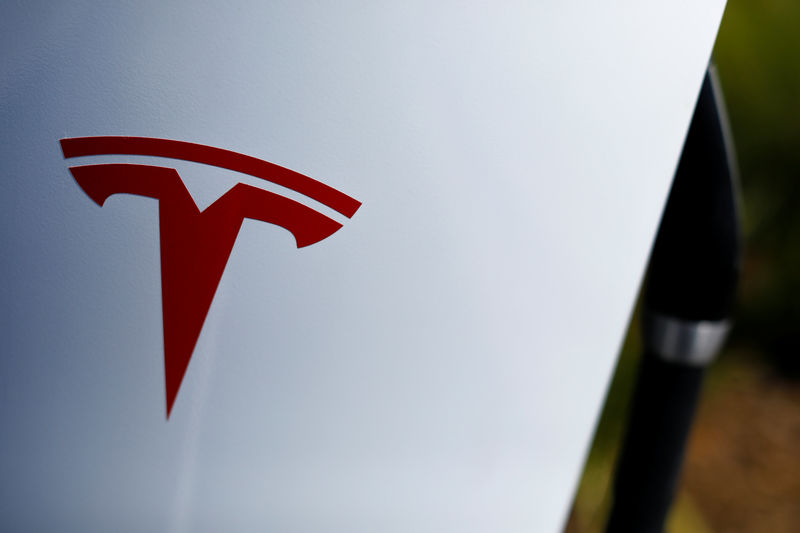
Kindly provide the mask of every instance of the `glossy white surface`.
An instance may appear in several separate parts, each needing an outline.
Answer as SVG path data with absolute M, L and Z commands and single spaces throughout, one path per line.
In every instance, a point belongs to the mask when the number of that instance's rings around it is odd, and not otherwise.
M 725 2 L 717 1 L 601 5 L 555 2 L 334 2 L 255 2 L 251 4 L 168 2 L 6 4 L 0 7 L 0 295 L 0 427 L 0 528 L 21 531 L 553 532 L 563 524 L 648 254 Z M 135 196 L 113 195 L 101 209 L 74 183 L 57 141 L 63 136 L 136 135 L 192 141 L 249 154 L 315 177 L 364 203 L 336 235 L 299 251 L 287 231 L 257 221 L 244 222 L 169 421 L 165 421 L 157 201 Z M 202 208 L 239 181 L 258 185 L 258 180 L 196 164 L 167 162 L 178 170 Z M 112 156 L 82 160 L 87 162 L 164 161 Z

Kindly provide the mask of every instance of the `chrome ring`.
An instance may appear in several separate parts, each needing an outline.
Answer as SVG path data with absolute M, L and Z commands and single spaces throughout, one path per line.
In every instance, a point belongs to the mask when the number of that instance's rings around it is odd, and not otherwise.
M 653 312 L 645 311 L 643 325 L 644 342 L 646 349 L 666 361 L 695 366 L 705 366 L 712 362 L 722 346 L 730 329 L 731 324 L 729 320 L 713 321 L 690 321 L 679 319 Z

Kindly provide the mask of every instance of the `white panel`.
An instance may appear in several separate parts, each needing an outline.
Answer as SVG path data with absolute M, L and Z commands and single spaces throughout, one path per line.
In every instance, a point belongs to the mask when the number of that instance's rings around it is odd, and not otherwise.
M 652 240 L 725 3 L 711 2 L 321 2 L 98 2 L 8 3 L 0 7 L 0 299 L 0 452 L 0 529 L 77 531 L 486 532 L 553 532 L 562 527 Z M 364 203 L 339 232 L 317 244 L 298 250 L 287 231 L 262 222 L 244 221 L 169 420 L 165 420 L 158 202 L 138 196 L 114 195 L 100 209 L 67 172 L 74 163 L 141 162 L 175 167 L 202 207 L 239 181 L 256 185 L 260 180 L 197 164 L 127 156 L 64 160 L 58 139 L 94 135 L 134 135 L 191 141 L 245 153 L 302 172 Z

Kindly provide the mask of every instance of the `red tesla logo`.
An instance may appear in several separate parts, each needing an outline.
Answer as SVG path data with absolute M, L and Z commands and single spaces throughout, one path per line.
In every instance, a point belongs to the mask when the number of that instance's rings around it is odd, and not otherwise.
M 172 168 L 134 164 L 98 164 L 70 167 L 70 171 L 82 189 L 100 206 L 112 194 L 125 193 L 156 198 L 159 203 L 165 377 L 167 417 L 169 416 L 215 293 L 243 220 L 249 218 L 281 226 L 292 233 L 299 248 L 321 241 L 340 229 L 340 223 L 298 202 L 240 182 L 203 211 L 199 210 L 176 170 Z M 203 163 L 236 171 L 260 178 L 293 190 L 320 202 L 349 218 L 360 208 L 360 202 L 314 179 L 260 159 L 218 148 L 180 141 L 137 137 L 81 137 L 60 140 L 65 158 L 108 154 L 154 156 Z

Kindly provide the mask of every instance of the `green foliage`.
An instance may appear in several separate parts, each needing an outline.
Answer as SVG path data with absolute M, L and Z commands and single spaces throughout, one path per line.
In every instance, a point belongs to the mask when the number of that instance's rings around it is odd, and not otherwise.
M 741 171 L 744 223 L 747 248 L 742 279 L 736 332 L 737 339 L 757 347 L 773 359 L 781 373 L 796 375 L 800 369 L 796 355 L 800 348 L 800 230 L 800 52 L 800 3 L 790 0 L 731 0 L 724 17 L 714 54 L 726 98 Z

